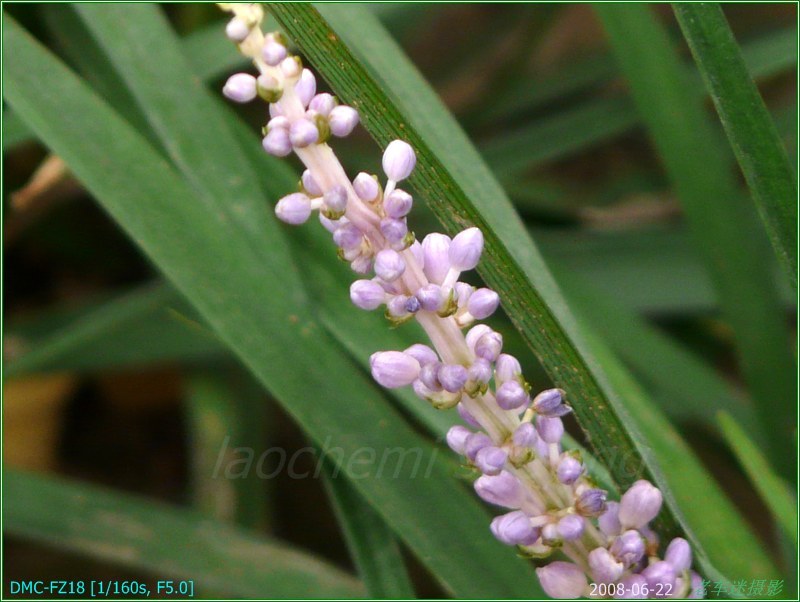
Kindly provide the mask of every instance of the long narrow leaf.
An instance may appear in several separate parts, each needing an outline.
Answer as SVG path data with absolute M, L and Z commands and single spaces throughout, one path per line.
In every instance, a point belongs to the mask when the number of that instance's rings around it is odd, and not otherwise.
M 415 597 L 413 587 L 409 579 L 400 550 L 394 535 L 385 523 L 346 480 L 333 465 L 326 461 L 324 468 L 326 490 L 333 504 L 335 512 L 345 535 L 349 550 L 370 597 L 376 599 L 411 599 Z
M 765 225 L 774 249 L 795 288 L 797 284 L 797 190 L 796 179 L 777 131 L 747 68 L 737 43 L 718 3 L 679 3 L 673 5 L 678 20 L 702 75 L 748 184 L 760 216 Z
M 702 102 L 688 82 L 667 35 L 647 6 L 640 4 L 623 5 L 605 4 L 596 7 L 638 107 L 685 211 L 696 244 L 705 257 L 707 268 L 718 292 L 723 312 L 734 331 L 738 357 L 752 396 L 758 405 L 765 429 L 770 431 L 771 457 L 783 474 L 792 474 L 793 461 L 785 451 L 794 442 L 793 427 L 796 368 L 792 356 L 784 314 L 774 279 L 764 266 L 769 264 L 768 242 L 729 170 L 725 147 L 704 111 Z
M 377 22 L 358 8 L 329 5 L 270 4 L 278 20 L 341 96 L 360 109 L 366 128 L 382 145 L 399 136 L 409 141 L 418 152 L 417 169 L 411 183 L 424 194 L 435 214 L 450 232 L 475 224 L 483 229 L 487 243 L 482 275 L 504 297 L 506 311 L 556 383 L 566 390 L 598 456 L 607 463 L 618 483 L 627 484 L 635 478 L 618 461 L 620 455 L 645 466 L 644 473 L 667 492 L 668 508 L 675 508 L 668 481 L 658 467 L 657 456 L 664 462 L 672 461 L 672 453 L 664 455 L 670 435 L 653 428 L 648 437 L 665 437 L 661 446 L 644 438 L 594 360 L 547 269 L 503 193 L 451 116 Z M 747 574 L 756 565 L 769 567 L 769 560 L 759 552 L 757 563 L 745 563 L 709 546 L 708 551 L 723 571 L 738 575 Z M 688 521 L 681 525 L 698 549 L 701 565 L 713 573 L 699 540 L 692 535 L 688 524 L 701 524 L 706 518 L 698 506 L 686 508 Z M 666 534 L 679 532 L 667 509 L 659 525 Z M 736 533 L 758 549 L 745 527 Z M 697 464 L 694 479 L 704 472 Z M 733 512 L 729 520 L 741 522 Z
M 332 457 L 349 472 L 346 459 L 364 448 L 375 450 L 377 462 L 371 478 L 354 481 L 358 489 L 446 587 L 462 597 L 527 596 L 535 589 L 535 577 L 529 565 L 513 562 L 514 554 L 492 539 L 486 528 L 487 514 L 469 493 L 458 487 L 443 464 L 435 460 L 436 450 L 416 433 L 383 400 L 383 393 L 341 353 L 340 348 L 314 319 L 281 232 L 270 215 L 257 239 L 253 226 L 244 232 L 241 216 L 234 219 L 199 196 L 144 139 L 5 14 L 4 53 L 16 59 L 4 64 L 8 100 L 41 138 L 66 161 L 76 175 L 188 299 L 220 337 L 318 443 L 342 449 Z M 217 118 L 212 111 L 203 126 L 216 128 Z M 130 22 L 134 9 L 127 7 L 120 28 Z M 247 163 L 236 168 L 240 178 L 249 177 Z M 471 542 L 471 554 L 461 557 L 463 541 Z M 212 143 L 225 144 L 224 127 Z M 427 459 L 420 479 L 418 457 Z M 489 583 L 482 576 L 488 571 L 496 577 Z M 457 516 L 447 510 L 455 505 L 460 509 Z M 283 294 L 275 294 L 275 283 L 279 283 Z M 431 511 L 421 514 L 420 503 Z
M 297 550 L 284 543 L 265 538 L 257 538 L 189 511 L 87 485 L 7 469 L 3 476 L 3 525 L 7 534 L 34 540 L 44 545 L 72 551 L 128 568 L 145 571 L 158 579 L 194 580 L 197 595 L 243 598 L 288 598 L 293 599 L 333 597 L 351 598 L 364 596 L 363 586 L 351 576 L 311 555 Z M 164 592 L 157 592 L 153 580 L 150 597 L 162 597 Z

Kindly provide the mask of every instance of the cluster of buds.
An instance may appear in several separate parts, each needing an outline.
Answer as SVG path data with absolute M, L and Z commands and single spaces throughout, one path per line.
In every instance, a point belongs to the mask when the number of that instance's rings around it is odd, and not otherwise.
M 501 303 L 497 292 L 458 281 L 462 273 L 476 268 L 483 250 L 483 234 L 478 228 L 467 228 L 452 238 L 433 232 L 418 242 L 405 221 L 413 205 L 412 195 L 396 186 L 410 176 L 416 164 L 416 154 L 408 142 L 393 140 L 383 154 L 384 185 L 376 175 L 361 173 L 350 179 L 328 143 L 331 136 L 346 137 L 360 121 L 357 112 L 328 93 L 318 93 L 314 75 L 289 53 L 283 36 L 261 32 L 262 8 L 252 4 L 222 5 L 234 15 L 225 32 L 245 56 L 251 58 L 259 74 L 236 73 L 227 82 L 222 92 L 237 103 L 260 98 L 268 102 L 270 119 L 264 131 L 263 148 L 278 157 L 294 152 L 306 167 L 297 190 L 281 199 L 275 209 L 277 217 L 288 224 L 303 224 L 318 210 L 320 223 L 331 233 L 339 254 L 361 277 L 351 284 L 350 297 L 355 306 L 365 310 L 384 308 L 387 319 L 396 324 L 415 318 L 430 338 L 430 345 L 418 343 L 402 351 L 375 352 L 369 359 L 374 380 L 386 388 L 412 386 L 417 396 L 439 409 L 456 408 L 466 426 L 453 426 L 447 434 L 447 443 L 476 475 L 473 488 L 484 501 L 509 511 L 492 520 L 490 530 L 501 543 L 516 547 L 526 556 L 539 559 L 538 575 L 546 593 L 560 599 L 598 594 L 589 584 L 603 584 L 601 597 L 693 597 L 700 579 L 691 569 L 691 547 L 679 537 L 667 546 L 663 560 L 658 556 L 659 542 L 649 523 L 661 510 L 661 492 L 647 481 L 638 481 L 615 503 L 587 475 L 580 453 L 562 448 L 563 417 L 571 411 L 560 388 L 533 395 L 517 359 L 503 352 L 503 336 L 486 325 L 473 323 L 491 316 Z

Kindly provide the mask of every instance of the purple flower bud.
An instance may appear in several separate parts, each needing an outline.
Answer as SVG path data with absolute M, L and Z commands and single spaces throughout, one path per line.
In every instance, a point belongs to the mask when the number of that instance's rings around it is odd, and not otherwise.
M 306 147 L 317 142 L 319 137 L 319 132 L 316 126 L 309 119 L 298 119 L 292 123 L 289 132 L 289 136 L 293 146 L 300 148 Z
M 489 333 L 493 332 L 491 328 L 484 324 L 479 324 L 469 330 L 465 338 L 468 347 L 474 352 L 476 344 L 480 338 Z
M 254 99 L 257 95 L 256 86 L 256 80 L 254 76 L 246 73 L 236 73 L 228 78 L 223 88 L 223 94 L 229 99 L 239 103 L 245 103 Z
M 303 173 L 301 179 L 303 188 L 307 191 L 309 195 L 316 197 L 323 196 L 323 191 L 322 189 L 313 177 L 310 170 L 306 169 Z M 285 117 L 275 118 L 286 120 L 287 126 L 288 128 L 288 121 Z
M 536 426 L 538 433 L 542 440 L 548 443 L 558 443 L 563 435 L 564 431 L 563 423 L 560 418 L 553 418 L 542 416 L 537 416 L 536 422 Z
M 637 530 L 627 530 L 615 540 L 610 549 L 613 556 L 627 568 L 638 562 L 645 555 L 645 544 L 644 540 Z
M 464 406 L 462 402 L 457 405 L 457 411 L 462 420 L 471 426 L 475 428 L 481 428 L 481 426 L 469 412 Z
M 268 39 L 262 49 L 262 57 L 266 64 L 274 67 L 280 64 L 287 56 L 287 48 L 274 40 Z
M 434 312 L 440 310 L 444 301 L 442 291 L 440 286 L 435 284 L 428 284 L 417 290 L 416 295 L 420 302 L 421 306 L 424 310 Z
M 502 335 L 493 331 L 482 336 L 476 341 L 474 351 L 477 356 L 490 361 L 495 361 L 500 354 L 502 349 L 503 341 Z
M 465 427 L 458 425 L 449 428 L 446 436 L 446 440 L 449 447 L 455 452 L 463 456 L 465 452 L 465 445 L 468 437 L 473 434 L 470 430 Z
M 439 361 L 438 356 L 435 351 L 428 346 L 423 344 L 413 344 L 403 352 L 415 358 L 419 363 L 421 367 L 429 363 L 435 363 Z
M 454 286 L 458 307 L 461 308 L 467 307 L 470 297 L 475 291 L 475 287 L 463 282 L 456 282 Z
M 494 536 L 501 542 L 507 545 L 533 545 L 538 537 L 538 530 L 531 525 L 530 518 L 521 511 L 514 511 L 507 514 L 495 517 L 491 523 L 490 528 Z
M 250 32 L 250 28 L 246 22 L 238 17 L 233 17 L 227 24 L 225 30 L 226 35 L 231 42 L 239 43 L 243 42 L 248 36 Z
M 359 116 L 357 111 L 352 107 L 345 105 L 338 105 L 331 110 L 329 116 L 329 125 L 332 134 L 337 137 L 344 137 L 348 136 L 359 122 Z
M 558 531 L 557 525 L 552 523 L 547 523 L 541 529 L 542 543 L 547 546 L 556 547 L 562 545 L 563 541 Z
M 467 381 L 468 375 L 467 370 L 464 366 L 456 364 L 448 364 L 440 367 L 438 374 L 438 379 L 444 389 L 454 393 L 459 391 L 463 388 Z
M 477 358 L 468 369 L 468 380 L 471 381 L 484 384 L 488 383 L 492 377 L 492 367 L 490 362 L 482 358 Z
M 474 269 L 477 265 L 483 249 L 484 241 L 483 235 L 480 229 L 473 227 L 461 232 L 453 238 L 449 251 L 449 257 L 452 267 L 459 271 L 465 271 Z
M 380 223 L 380 230 L 383 235 L 390 244 L 398 244 L 402 242 L 408 233 L 408 229 L 405 220 L 394 219 L 390 218 L 383 218 Z
M 281 61 L 279 65 L 281 71 L 287 79 L 292 79 L 297 78 L 300 76 L 302 68 L 302 63 L 298 57 L 290 56 Z
M 495 375 L 497 382 L 501 384 L 516 379 L 522 372 L 519 362 L 516 358 L 508 354 L 501 354 L 497 359 L 495 363 Z
M 499 474 L 508 459 L 508 455 L 506 451 L 500 448 L 492 446 L 488 446 L 481 449 L 476 455 L 475 460 L 475 464 L 481 472 L 487 475 L 495 475 Z
M 380 192 L 380 187 L 375 177 L 364 172 L 359 172 L 353 182 L 353 187 L 358 197 L 362 200 L 368 202 L 373 202 L 378 196 Z
M 357 273 L 362 274 L 367 274 L 371 270 L 372 266 L 372 258 L 368 256 L 359 256 L 350 263 L 351 269 Z
M 310 199 L 304 193 L 293 193 L 280 199 L 275 208 L 275 214 L 283 222 L 294 225 L 299 225 L 305 223 L 309 218 L 311 211 Z
M 383 249 L 376 254 L 374 267 L 376 275 L 385 281 L 392 282 L 401 276 L 405 270 L 405 262 L 399 253 L 391 249 Z
M 413 314 L 418 312 L 421 308 L 419 301 L 416 297 L 411 296 L 407 300 L 405 304 L 405 308 L 406 312 Z
M 497 475 L 484 475 L 480 477 L 475 481 L 474 486 L 476 492 L 485 502 L 512 509 L 519 509 L 524 502 L 524 491 L 522 486 L 514 475 L 506 471 L 502 471 Z
M 521 408 L 528 402 L 529 398 L 527 393 L 522 385 L 516 381 L 507 381 L 500 386 L 496 392 L 496 399 L 499 406 L 505 410 L 515 410 Z
M 288 132 L 290 125 L 288 118 L 281 116 L 271 118 L 267 125 L 267 132 L 271 131 L 277 128 L 286 130 L 288 134 Z M 320 196 L 316 194 L 312 196 Z
M 348 250 L 355 249 L 361 246 L 363 239 L 363 234 L 360 229 L 353 224 L 348 222 L 336 229 L 333 235 L 333 240 L 335 244 L 343 249 Z
M 645 480 L 639 480 L 632 485 L 620 500 L 619 513 L 619 520 L 623 527 L 630 528 L 639 528 L 644 526 L 657 516 L 662 504 L 662 496 L 661 491 Z
M 569 408 L 562 404 L 562 397 L 563 391 L 559 389 L 549 389 L 538 394 L 533 401 L 533 407 L 536 412 L 544 416 L 556 417 L 561 416 L 569 412 Z
M 416 240 L 410 245 L 409 249 L 414 256 L 416 261 L 420 268 L 424 268 L 424 254 L 421 243 Z
M 300 77 L 298 81 L 295 85 L 295 92 L 302 103 L 304 108 L 308 106 L 311 100 L 316 93 L 316 80 L 312 72 L 308 69 L 303 69 Z
M 411 195 L 400 189 L 396 189 L 388 195 L 384 201 L 384 210 L 387 216 L 395 219 L 399 219 L 406 216 L 411 210 L 413 203 L 413 199 Z
M 407 178 L 414 169 L 416 162 L 416 158 L 413 148 L 407 143 L 400 140 L 395 140 L 389 144 L 384 152 L 382 162 L 383 169 L 388 179 L 394 182 L 398 182 Z
M 416 395 L 421 399 L 427 401 L 431 401 L 433 396 L 436 394 L 426 386 L 419 378 L 412 383 L 412 387 Z
M 622 578 L 618 583 L 619 587 L 616 590 L 615 599 L 647 599 L 649 596 L 649 589 L 647 585 L 647 581 L 641 574 L 631 574 Z
M 493 290 L 486 288 L 479 288 L 469 298 L 467 306 L 468 310 L 476 319 L 481 320 L 487 318 L 493 314 L 499 305 L 500 301 L 499 295 Z
M 515 430 L 512 437 L 512 441 L 514 445 L 519 447 L 530 448 L 534 446 L 538 437 L 535 428 L 531 422 L 522 422 Z
M 648 565 L 641 573 L 645 578 L 652 594 L 655 594 L 660 591 L 664 592 L 665 596 L 674 589 L 677 576 L 674 568 L 669 562 L 663 561 L 658 561 Z
M 490 446 L 493 444 L 490 438 L 484 432 L 477 432 L 468 437 L 465 444 L 465 454 L 469 460 L 474 461 L 478 452 L 485 447 Z
M 367 310 L 374 310 L 384 303 L 386 294 L 383 288 L 377 283 L 371 280 L 357 280 L 351 284 L 350 291 L 350 297 L 353 304 L 362 309 Z
M 588 562 L 591 572 L 594 581 L 598 583 L 614 583 L 621 577 L 624 570 L 624 566 L 614 558 L 606 548 L 598 547 L 591 551 L 588 556 Z
M 564 484 L 569 485 L 573 484 L 582 474 L 584 468 L 581 462 L 569 455 L 565 455 L 560 461 L 557 468 L 557 476 L 559 481 Z
M 394 318 L 404 318 L 408 315 L 407 304 L 408 306 L 409 297 L 405 295 L 396 295 L 387 302 L 387 311 L 390 316 Z
M 571 514 L 564 517 L 559 521 L 557 526 L 559 534 L 564 541 L 571 541 L 579 539 L 583 534 L 585 527 L 585 521 L 583 517 L 573 514 Z
M 422 249 L 424 257 L 424 270 L 425 274 L 430 281 L 437 284 L 441 284 L 445 277 L 450 267 L 449 256 L 449 249 L 451 242 L 450 238 L 445 235 L 437 233 L 432 233 L 425 236 L 422 242 Z
M 328 117 L 330 113 L 337 105 L 335 97 L 327 93 L 321 93 L 312 98 L 309 104 L 309 109 L 325 117 Z
M 543 567 L 536 569 L 542 588 L 548 596 L 557 599 L 574 599 L 583 596 L 588 588 L 587 578 L 582 569 L 576 565 L 569 562 L 555 561 Z
M 673 539 L 668 546 L 665 553 L 664 560 L 670 563 L 678 575 L 691 567 L 692 559 L 692 553 L 690 545 L 685 539 L 679 537 Z
M 690 588 L 689 592 L 687 596 L 688 599 L 696 599 L 703 598 L 703 594 L 704 590 L 702 577 L 697 573 L 691 570 L 690 575 Z
M 418 378 L 420 370 L 419 362 L 414 358 L 404 353 L 395 351 L 373 353 L 370 359 L 371 371 L 374 379 L 385 388 L 395 388 L 408 385 Z
M 282 129 L 274 129 L 268 132 L 267 136 L 263 138 L 262 145 L 265 151 L 273 156 L 282 157 L 286 156 L 292 152 L 292 144 L 290 140 L 289 134 L 286 130 Z
M 575 503 L 575 509 L 580 515 L 592 517 L 601 515 L 606 509 L 606 502 L 607 492 L 603 490 L 595 488 L 589 488 L 581 493 Z
M 336 185 L 327 191 L 326 191 L 323 198 L 325 204 L 328 208 L 331 211 L 338 214 L 344 213 L 347 205 L 347 193 L 345 189 L 342 185 Z
M 443 388 L 438 377 L 439 370 L 442 365 L 439 361 L 433 362 L 422 365 L 419 378 L 427 388 L 433 391 L 439 391 Z
M 598 521 L 599 528 L 605 535 L 610 536 L 618 535 L 621 532 L 622 528 L 620 524 L 618 515 L 619 509 L 619 503 L 611 501 L 613 502 L 607 502 L 605 512 L 599 516 Z

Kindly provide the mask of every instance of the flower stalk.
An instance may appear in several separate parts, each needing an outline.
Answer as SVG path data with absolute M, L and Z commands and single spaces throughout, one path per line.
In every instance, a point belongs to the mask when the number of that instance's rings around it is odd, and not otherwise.
M 571 411 L 562 389 L 550 389 L 532 397 L 518 360 L 503 351 L 503 335 L 478 322 L 492 315 L 500 305 L 500 296 L 488 288 L 476 288 L 459 280 L 462 273 L 476 268 L 483 249 L 483 233 L 477 228 L 468 228 L 452 238 L 440 233 L 429 233 L 420 243 L 409 230 L 406 219 L 413 206 L 413 196 L 398 186 L 413 172 L 417 158 L 410 144 L 396 139 L 384 151 L 382 165 L 386 180 L 383 186 L 377 176 L 360 172 L 351 180 L 328 142 L 333 137 L 346 137 L 358 125 L 358 112 L 326 93 L 317 93 L 316 78 L 289 50 L 281 34 L 261 32 L 263 10 L 259 4 L 224 4 L 220 7 L 234 14 L 225 32 L 257 69 L 258 75 L 234 74 L 222 91 L 233 102 L 248 102 L 258 97 L 268 102 L 270 119 L 264 130 L 263 148 L 279 158 L 294 152 L 305 167 L 298 190 L 282 198 L 275 207 L 278 218 L 295 226 L 306 222 L 316 210 L 322 225 L 331 233 L 339 255 L 360 276 L 349 289 L 352 303 L 364 310 L 384 309 L 386 317 L 393 325 L 415 319 L 426 332 L 431 345 L 418 343 L 402 351 L 375 352 L 370 358 L 371 375 L 386 388 L 412 386 L 418 397 L 439 409 L 456 409 L 467 426 L 451 427 L 446 442 L 478 475 L 473 488 L 485 502 L 507 510 L 492 521 L 489 529 L 500 542 L 517 547 L 525 557 L 553 560 L 537 569 L 542 586 L 552 597 L 569 598 L 591 595 L 590 582 L 614 586 L 603 590 L 612 597 L 692 597 L 700 577 L 690 571 L 691 549 L 680 537 L 670 543 L 663 560 L 658 556 L 659 541 L 648 525 L 661 508 L 661 492 L 647 481 L 638 481 L 617 502 L 607 502 L 607 493 L 593 484 L 578 453 L 562 449 L 563 417 Z

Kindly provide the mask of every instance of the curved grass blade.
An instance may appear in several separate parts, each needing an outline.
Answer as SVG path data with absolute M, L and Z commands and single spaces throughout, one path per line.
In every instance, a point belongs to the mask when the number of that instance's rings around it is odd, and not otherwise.
M 378 460 L 370 477 L 353 481 L 359 491 L 447 589 L 462 597 L 528 597 L 539 588 L 531 566 L 513 561 L 514 553 L 492 539 L 487 526 L 488 514 L 472 495 L 451 479 L 448 467 L 437 459 L 438 450 L 417 434 L 385 400 L 382 391 L 347 357 L 316 319 L 281 231 L 270 214 L 258 234 L 241 223 L 249 214 L 231 217 L 229 205 L 220 209 L 212 198 L 199 195 L 151 145 L 80 80 L 22 30 L 10 16 L 4 15 L 4 53 L 15 58 L 4 63 L 8 100 L 48 146 L 63 158 L 77 176 L 188 300 L 224 342 L 318 444 L 342 450 L 332 456 L 349 474 L 347 459 L 365 448 L 373 450 Z M 216 130 L 215 148 L 235 152 L 226 147 L 229 136 L 216 109 L 205 114 L 200 126 Z M 247 160 L 230 176 L 258 181 Z M 117 24 L 121 32 L 135 17 L 131 7 Z M 462 555 L 464 541 L 470 541 L 470 554 Z M 158 56 L 168 61 L 169 43 Z M 175 101 L 185 105 L 187 91 Z M 483 577 L 489 572 L 495 577 L 489 582 Z M 420 503 L 430 511 L 420 513 Z
M 729 414 L 721 411 L 718 415 L 719 424 L 725 439 L 752 483 L 756 488 L 763 502 L 770 510 L 778 524 L 797 546 L 797 503 L 792 495 L 789 485 L 776 474 L 759 448 L 752 440 L 744 428 Z
M 9 376 L 37 372 L 60 371 L 95 371 L 126 367 L 142 366 L 165 361 L 199 362 L 225 354 L 225 350 L 216 337 L 206 326 L 198 321 L 196 311 L 171 288 L 163 283 L 157 282 L 134 290 L 109 300 L 91 304 L 73 311 L 40 316 L 36 320 L 10 326 L 8 334 L 22 353 L 5 364 L 4 373 Z
M 424 195 L 434 213 L 451 233 L 471 224 L 483 229 L 486 243 L 481 273 L 489 285 L 501 293 L 508 314 L 555 383 L 566 391 L 598 457 L 608 465 L 617 483 L 624 485 L 643 475 L 668 491 L 671 483 L 679 487 L 682 478 L 674 472 L 669 482 L 657 464 L 673 461 L 671 454 L 663 455 L 673 434 L 668 428 L 651 430 L 645 439 L 594 359 L 544 263 L 498 184 L 446 109 L 409 62 L 376 21 L 355 6 L 288 4 L 270 4 L 274 15 L 339 95 L 359 108 L 366 128 L 382 146 L 398 136 L 411 142 L 418 154 L 417 168 L 410 182 Z M 737 576 L 747 574 L 754 565 L 769 567 L 770 562 L 735 512 L 727 519 L 742 526 L 735 535 L 755 548 L 756 563 L 744 563 L 718 548 L 706 550 L 721 570 Z M 701 544 L 688 528 L 706 521 L 704 509 L 690 504 L 680 530 L 675 521 L 674 496 L 667 492 L 668 503 L 658 527 L 667 535 L 683 531 L 701 551 Z M 618 460 L 624 456 L 645 469 L 633 476 Z M 702 478 L 704 486 L 711 480 L 697 464 L 692 478 Z M 658 446 L 647 438 L 663 439 Z M 717 572 L 706 563 L 704 571 Z
M 709 274 L 719 294 L 722 312 L 733 329 L 740 366 L 766 431 L 770 432 L 770 458 L 783 475 L 793 474 L 794 459 L 784 452 L 794 445 L 794 425 L 796 390 L 794 375 L 796 371 L 783 310 L 773 275 L 765 268 L 771 258 L 766 239 L 749 204 L 738 188 L 727 159 L 727 149 L 706 114 L 701 100 L 688 82 L 666 32 L 646 5 L 601 4 L 596 6 L 620 65 L 630 85 L 632 94 L 684 209 L 695 243 L 704 256 Z
M 330 462 L 326 461 L 323 466 L 324 484 L 347 542 L 348 548 L 369 595 L 372 599 L 415 599 L 414 590 L 405 568 L 401 552 L 394 535 L 384 522 Z
M 752 194 L 753 200 L 768 233 L 774 249 L 796 290 L 797 283 L 797 189 L 796 178 L 778 133 L 746 66 L 737 43 L 719 4 L 718 3 L 674 3 L 673 7 L 679 23 L 691 50 Z
M 193 512 L 84 484 L 6 469 L 3 476 L 3 521 L 5 533 L 37 541 L 44 545 L 72 551 L 132 569 L 145 571 L 158 578 L 190 579 L 195 581 L 199 596 L 246 598 L 364 598 L 364 588 L 355 578 L 311 555 L 274 540 L 252 536 L 223 524 L 202 517 Z

